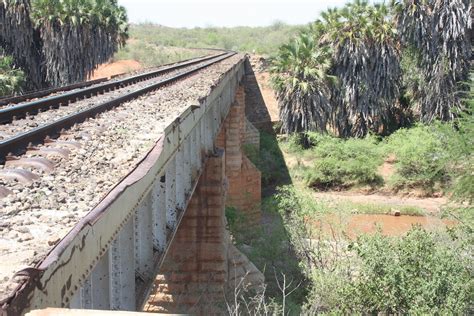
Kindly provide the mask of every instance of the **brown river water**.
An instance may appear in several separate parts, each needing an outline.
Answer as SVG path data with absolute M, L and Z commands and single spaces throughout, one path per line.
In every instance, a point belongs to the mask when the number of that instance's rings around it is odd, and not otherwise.
M 322 220 L 316 222 L 316 226 L 322 225 L 323 231 L 330 233 L 333 231 L 338 231 L 342 230 L 349 238 L 354 238 L 363 233 L 374 234 L 379 228 L 383 235 L 390 236 L 403 236 L 415 225 L 419 225 L 428 230 L 434 230 L 446 227 L 451 227 L 457 224 L 453 220 L 441 219 L 431 216 L 411 216 L 405 215 L 399 216 L 379 214 L 354 214 L 345 216 L 331 215 L 325 216 Z

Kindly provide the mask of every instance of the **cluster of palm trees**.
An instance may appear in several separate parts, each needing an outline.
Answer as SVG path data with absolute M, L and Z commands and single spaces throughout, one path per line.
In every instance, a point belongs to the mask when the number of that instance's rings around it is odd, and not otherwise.
M 30 18 L 31 5 L 29 0 L 0 0 L 0 44 L 5 54 L 14 56 L 14 65 L 23 69 L 28 79 L 26 89 L 40 89 L 45 83 L 43 72 L 43 67 L 40 53 L 41 47 L 38 35 L 35 31 L 33 24 Z
M 370 132 L 381 134 L 388 133 L 413 114 L 424 121 L 452 119 L 461 105 L 459 90 L 461 82 L 467 79 L 471 54 L 468 31 L 470 27 L 470 0 L 407 0 L 393 1 L 392 5 L 378 4 L 372 5 L 364 0 L 356 0 L 339 9 L 331 9 L 321 14 L 321 18 L 289 43 L 281 47 L 273 61 L 272 78 L 278 97 L 283 131 L 288 133 L 308 131 L 329 131 L 342 137 L 362 137 Z M 411 67 L 404 67 L 408 62 Z
M 33 88 L 48 86 L 58 86 L 80 81 L 86 79 L 97 65 L 110 59 L 117 50 L 119 46 L 124 45 L 127 38 L 128 27 L 127 16 L 124 8 L 118 5 L 117 0 L 0 0 L 0 23 L 4 27 L 0 28 L 0 35 L 5 51 L 13 56 L 16 64 L 24 69 Z

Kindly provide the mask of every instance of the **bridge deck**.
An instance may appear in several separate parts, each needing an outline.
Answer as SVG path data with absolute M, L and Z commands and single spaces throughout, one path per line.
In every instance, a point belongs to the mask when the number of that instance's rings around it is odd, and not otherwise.
M 33 266 L 39 267 L 43 259 L 68 232 L 116 186 L 118 182 L 131 172 L 161 137 L 167 126 L 192 105 L 198 105 L 201 99 L 207 96 L 214 85 L 237 63 L 242 60 L 242 55 L 237 55 L 176 84 L 150 94 L 148 96 L 127 103 L 113 111 L 107 112 L 72 129 L 69 134 L 61 136 L 60 140 L 79 142 L 81 147 L 76 149 L 73 144 L 68 158 L 54 157 L 55 168 L 50 172 L 29 167 L 25 168 L 40 174 L 40 178 L 31 184 L 15 183 L 5 183 L 15 194 L 1 200 L 0 225 L 0 301 L 10 295 L 17 285 L 25 280 L 21 277 L 12 278 L 14 273 Z

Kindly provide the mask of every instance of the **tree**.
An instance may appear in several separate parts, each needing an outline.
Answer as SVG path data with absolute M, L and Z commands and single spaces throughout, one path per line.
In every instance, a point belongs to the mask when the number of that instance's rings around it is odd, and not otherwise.
M 33 0 L 33 18 L 43 43 L 42 52 L 47 64 L 46 80 L 56 86 L 84 80 L 94 69 L 97 65 L 105 62 L 112 57 L 120 45 L 125 43 L 127 27 L 126 16 L 124 9 L 118 6 L 115 0 L 64 0 L 60 1 L 42 0 Z
M 127 38 L 128 25 L 125 9 L 117 4 L 117 0 L 31 0 L 3 0 L 0 4 L 0 17 L 3 23 L 10 26 L 1 30 L 0 35 L 4 40 L 7 51 L 13 56 L 17 65 L 25 69 L 36 69 L 39 75 L 34 76 L 28 72 L 28 81 L 36 82 L 35 86 L 58 86 L 85 80 L 97 65 L 105 62 L 112 57 L 120 45 L 124 45 Z M 20 41 L 16 41 L 16 35 L 19 35 Z
M 272 70 L 273 75 L 272 80 L 277 93 L 277 97 L 280 108 L 280 116 L 283 131 L 287 133 L 301 132 L 311 130 L 326 131 L 326 126 L 328 117 L 331 111 L 330 96 L 330 77 L 326 74 L 330 66 L 330 51 L 328 47 L 320 47 L 317 43 L 312 35 L 308 33 L 302 33 L 288 44 L 281 47 L 276 58 L 274 59 Z
M 31 5 L 29 0 L 0 0 L 0 39 L 1 47 L 9 55 L 13 56 L 15 66 L 19 67 L 23 69 L 28 80 L 25 88 L 30 89 L 39 89 L 45 84 L 44 71 L 40 55 L 41 43 L 37 33 L 34 28 L 30 17 L 31 9 Z
M 460 84 L 468 79 L 468 75 L 471 56 L 471 46 L 469 32 L 471 25 L 471 19 L 470 15 L 471 5 L 469 0 L 398 0 L 393 3 L 396 13 L 396 20 L 401 42 L 405 49 L 411 51 L 412 58 L 417 61 L 418 71 L 422 76 L 422 85 L 415 81 L 406 80 L 407 88 L 419 106 L 418 111 L 423 122 L 430 122 L 437 119 L 445 121 L 452 120 L 463 107 L 462 100 L 463 94 L 459 92 L 467 89 Z
M 357 278 L 353 279 L 346 287 L 339 289 L 341 306 L 344 314 L 375 314 L 398 315 L 413 314 L 417 315 L 436 314 L 442 315 L 451 314 L 460 315 L 469 313 L 474 287 L 474 282 L 471 277 L 469 267 L 469 253 L 472 249 L 470 245 L 459 242 L 458 236 L 443 240 L 439 233 L 428 232 L 419 227 L 415 227 L 410 230 L 406 236 L 401 239 L 381 236 L 362 236 L 350 247 L 360 260 Z
M 333 121 L 340 136 L 346 137 L 351 136 L 362 137 L 371 131 L 378 133 L 382 133 L 389 123 L 390 114 L 399 97 L 399 89 L 401 72 L 400 61 L 400 53 L 397 46 L 396 32 L 394 26 L 389 18 L 388 8 L 384 5 L 369 6 L 367 1 L 354 1 L 340 10 L 330 12 L 330 14 L 323 16 L 327 25 L 327 34 L 322 40 L 332 46 L 334 52 L 332 74 L 337 77 L 340 83 L 332 92 L 332 101 L 335 111 L 333 111 Z
M 322 13 L 322 19 L 315 22 L 309 29 L 307 34 L 282 47 L 276 60 L 273 75 L 280 106 L 280 113 L 283 124 L 283 130 L 287 132 L 324 131 L 329 127 L 342 137 L 363 137 L 371 131 L 377 133 L 384 133 L 391 122 L 393 109 L 397 107 L 400 94 L 400 80 L 401 76 L 400 55 L 395 26 L 389 18 L 389 8 L 384 5 L 369 5 L 367 1 L 357 0 L 341 9 L 332 9 Z M 323 62 L 314 60 L 314 55 L 323 57 Z M 328 84 L 332 81 L 337 84 Z

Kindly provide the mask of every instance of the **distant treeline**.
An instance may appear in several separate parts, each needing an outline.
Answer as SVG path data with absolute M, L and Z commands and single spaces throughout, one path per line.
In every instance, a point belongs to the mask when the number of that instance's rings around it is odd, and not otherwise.
M 254 52 L 260 54 L 270 54 L 275 52 L 284 43 L 300 31 L 304 26 L 288 25 L 282 22 L 276 22 L 271 25 L 263 27 L 220 27 L 172 28 L 150 23 L 136 24 L 130 26 L 130 38 L 159 46 L 170 46 L 190 48 L 203 47 L 232 49 L 243 52 Z

